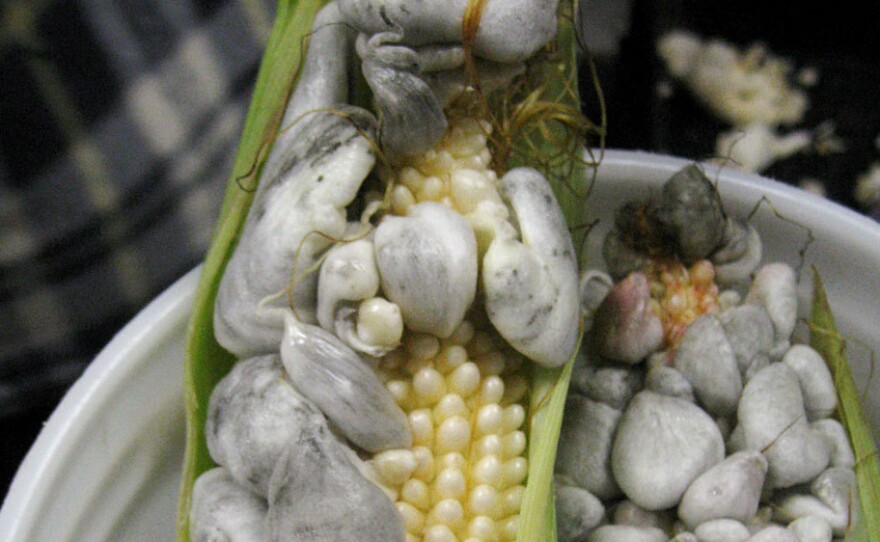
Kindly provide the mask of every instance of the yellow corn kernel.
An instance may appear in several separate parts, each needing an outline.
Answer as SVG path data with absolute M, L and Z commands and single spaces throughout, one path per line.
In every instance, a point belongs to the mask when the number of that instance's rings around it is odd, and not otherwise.
M 396 500 L 409 541 L 436 542 L 500 542 L 515 540 L 528 465 L 526 461 L 525 407 L 530 388 L 522 356 L 510 349 L 478 313 L 472 321 L 464 321 L 447 339 L 405 330 L 399 346 L 377 364 L 385 385 L 408 417 L 413 437 L 413 449 L 383 452 L 371 460 L 380 482 Z M 479 216 L 491 203 L 501 205 L 497 175 L 488 169 L 487 124 L 470 119 L 457 119 L 436 148 L 387 173 L 393 184 L 390 213 L 405 215 L 413 205 L 427 201 L 442 202 L 491 235 L 501 227 L 494 217 Z

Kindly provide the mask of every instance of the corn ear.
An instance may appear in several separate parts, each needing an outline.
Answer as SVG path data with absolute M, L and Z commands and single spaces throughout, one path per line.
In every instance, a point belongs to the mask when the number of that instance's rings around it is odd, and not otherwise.
M 213 307 L 219 283 L 245 221 L 261 167 L 279 130 L 286 101 L 295 87 L 296 71 L 316 14 L 326 2 L 318 0 L 280 0 L 275 22 L 261 67 L 231 179 L 228 184 L 218 224 L 204 266 L 188 331 L 185 371 L 185 393 L 187 424 L 187 446 L 178 515 L 178 541 L 189 542 L 188 518 L 193 484 L 197 476 L 215 466 L 207 451 L 204 427 L 210 392 L 235 362 L 235 358 L 216 343 L 213 326 Z M 563 368 L 553 370 L 536 367 L 531 369 L 530 404 L 527 418 L 529 470 L 515 539 L 522 542 L 556 541 L 552 475 L 565 399 L 574 356 Z M 559 141 L 586 127 L 575 122 L 565 129 L 566 122 L 546 122 L 527 132 L 518 133 L 511 148 L 509 166 L 528 165 L 542 169 L 550 180 L 570 227 L 583 222 L 577 187 L 585 183 L 584 164 L 571 156 L 579 157 L 582 139 L 577 139 L 568 154 L 559 152 Z M 536 97 L 549 103 L 567 104 L 572 112 L 579 109 L 572 16 L 573 6 L 563 1 L 568 12 L 561 18 L 555 61 L 544 68 L 547 83 Z M 358 104 L 370 103 L 364 81 L 355 81 L 352 102 Z M 546 117 L 555 120 L 552 110 Z
M 281 0 L 278 5 L 276 18 L 261 65 L 233 169 L 209 251 L 205 259 L 187 332 L 184 383 L 187 434 L 184 467 L 178 511 L 178 541 L 189 541 L 189 515 L 192 487 L 197 477 L 214 466 L 205 443 L 204 429 L 210 393 L 235 362 L 235 358 L 218 344 L 214 338 L 213 319 L 214 302 L 222 275 L 242 228 L 253 197 L 253 189 L 260 169 L 280 125 L 286 102 L 295 84 L 296 68 L 301 57 L 304 41 L 320 8 L 325 2 L 318 0 Z
M 880 463 L 870 427 L 861 409 L 860 394 L 855 382 L 845 353 L 846 343 L 836 326 L 835 321 L 819 271 L 813 268 L 814 286 L 810 339 L 811 345 L 825 358 L 833 377 L 838 397 L 838 414 L 849 435 L 855 453 L 858 494 L 853 496 L 853 506 L 857 508 L 856 522 L 846 536 L 847 542 L 880 542 Z

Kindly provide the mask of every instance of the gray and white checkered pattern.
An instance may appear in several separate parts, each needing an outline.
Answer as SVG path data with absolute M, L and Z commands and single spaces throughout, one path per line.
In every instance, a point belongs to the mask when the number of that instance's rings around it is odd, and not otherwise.
M 234 155 L 258 67 L 274 14 L 273 0 L 7 0 L 0 4 L 0 237 L 0 417 L 34 407 L 42 401 L 54 401 L 117 330 L 150 299 L 203 258 Z

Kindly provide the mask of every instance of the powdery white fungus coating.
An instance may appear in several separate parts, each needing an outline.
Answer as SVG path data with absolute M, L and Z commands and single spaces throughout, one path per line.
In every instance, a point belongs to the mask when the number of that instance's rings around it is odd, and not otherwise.
M 698 165 L 691 165 L 682 169 L 665 182 L 658 199 L 652 203 L 656 212 L 656 218 L 676 244 L 676 254 L 688 264 L 707 257 L 718 247 L 722 240 L 725 227 L 725 219 L 717 191 Z
M 760 501 L 762 489 L 768 466 L 766 459 L 757 451 L 734 453 L 696 478 L 684 494 L 678 507 L 678 517 L 692 530 L 706 521 L 725 518 L 734 519 L 743 524 L 749 524 L 755 516 Z
M 584 327 L 586 333 L 592 327 L 593 317 L 594 313 L 613 286 L 613 279 L 609 274 L 598 270 L 588 270 L 581 274 L 579 281 L 579 292 L 581 309 L 585 320 Z
M 374 372 L 358 355 L 335 336 L 319 327 L 300 323 L 288 314 L 286 318 L 285 335 L 281 345 L 281 358 L 290 379 L 301 393 L 312 400 L 347 439 L 357 446 L 367 451 L 376 452 L 394 448 L 405 448 L 411 446 L 412 438 L 406 416 Z
M 259 190 L 245 224 L 241 239 L 223 275 L 215 304 L 214 322 L 216 338 L 222 346 L 240 358 L 277 351 L 283 332 L 283 313 L 289 297 L 281 295 L 291 282 L 292 273 L 299 273 L 313 265 L 330 243 L 325 236 L 312 234 L 316 231 L 335 238 L 343 238 L 347 224 L 345 207 L 353 201 L 364 179 L 373 167 L 375 157 L 369 142 L 362 134 L 371 132 L 369 114 L 354 108 L 340 107 L 349 117 L 325 113 L 310 114 L 294 127 L 298 137 L 280 148 L 277 161 L 267 163 Z M 298 280 L 292 294 L 299 317 L 308 322 L 315 322 L 317 274 L 311 273 Z
M 751 359 L 743 375 L 743 382 L 746 384 L 751 381 L 755 374 L 756 374 L 772 363 L 768 355 L 764 354 L 758 354 Z
M 557 480 L 555 487 L 555 498 L 557 533 L 559 542 L 581 542 L 586 538 L 591 530 L 601 523 L 604 518 L 605 509 L 601 501 L 585 489 L 563 485 Z
M 830 464 L 833 467 L 842 467 L 855 468 L 855 456 L 849 438 L 847 431 L 839 421 L 830 418 L 815 421 L 810 425 L 813 430 L 818 432 L 831 444 L 832 448 Z
M 773 363 L 757 373 L 744 388 L 738 411 L 739 425 L 737 431 L 741 431 L 741 442 L 745 449 L 762 451 L 769 462 L 769 486 L 778 488 L 791 486 L 811 480 L 828 466 L 830 459 L 831 445 L 822 435 L 810 428 L 805 415 L 803 397 L 797 375 L 784 363 Z
M 812 348 L 806 345 L 794 345 L 786 352 L 781 361 L 792 368 L 797 375 L 804 398 L 804 404 L 808 419 L 813 420 L 830 416 L 835 410 L 837 406 L 837 394 L 831 374 L 821 355 Z
M 614 506 L 613 512 L 611 516 L 612 523 L 618 525 L 628 525 L 640 527 L 657 527 L 663 529 L 668 532 L 672 529 L 674 521 L 674 516 L 667 511 L 649 511 L 642 508 L 629 500 L 623 500 Z
M 598 402 L 603 403 L 615 409 L 622 411 L 631 398 L 643 388 L 644 372 L 642 368 L 626 364 L 608 363 L 597 360 L 595 355 L 590 355 L 587 349 L 581 349 L 576 358 L 572 371 L 570 386 L 572 392 L 577 393 Z
M 192 503 L 190 513 L 190 539 L 194 542 L 234 541 L 239 542 L 264 542 L 266 538 L 264 523 L 268 508 L 266 500 L 245 489 L 234 480 L 224 468 L 218 467 L 201 474 L 193 486 Z
M 674 359 L 674 367 L 682 373 L 693 386 L 696 397 L 707 412 L 715 416 L 729 416 L 736 412 L 737 406 L 742 390 L 742 383 L 735 353 L 718 318 L 713 315 L 705 315 L 696 319 L 689 325 L 682 338 Z
M 793 532 L 798 538 L 800 542 L 831 542 L 833 537 L 832 528 L 826 520 L 817 516 L 808 515 L 798 518 L 788 524 L 787 528 Z
M 220 381 L 211 394 L 205 431 L 208 449 L 214 461 L 223 466 L 238 483 L 260 496 L 267 497 L 270 477 L 285 449 L 303 433 L 311 433 L 326 424 L 324 416 L 312 402 L 300 395 L 286 379 L 278 355 L 269 355 L 241 361 Z
M 777 525 L 771 525 L 759 531 L 751 537 L 749 538 L 747 542 L 800 542 L 794 533 L 787 529 Z
M 710 259 L 716 267 L 723 264 L 734 262 L 740 260 L 749 248 L 750 233 L 752 230 L 749 224 L 733 217 L 727 216 L 725 222 L 722 238 L 720 244 L 712 254 Z
M 720 431 L 711 417 L 694 404 L 677 398 L 663 396 L 650 391 L 642 391 L 633 398 L 620 421 L 614 441 L 611 458 L 612 471 L 617 482 L 628 498 L 640 506 L 649 510 L 658 510 L 675 506 L 693 480 L 724 458 L 724 444 Z
M 707 521 L 699 525 L 694 529 L 694 533 L 698 539 L 702 541 L 725 542 L 745 542 L 750 536 L 749 529 L 743 524 L 737 520 L 725 518 L 720 518 Z
M 308 42 L 308 51 L 295 90 L 289 101 L 281 124 L 282 130 L 275 143 L 275 147 L 285 147 L 300 136 L 295 129 L 288 129 L 304 114 L 348 102 L 348 81 L 351 61 L 350 52 L 354 42 L 356 32 L 345 24 L 337 2 L 330 2 L 317 14 Z M 281 158 L 276 151 L 269 156 L 268 164 Z
M 468 0 L 427 0 L 416 2 L 405 0 L 339 0 L 340 9 L 350 24 L 361 32 L 369 34 L 398 29 L 404 33 L 404 43 L 408 45 L 462 43 L 462 24 Z M 491 2 L 486 4 L 482 12 L 474 46 L 474 54 L 480 57 L 501 62 L 523 62 L 556 35 L 556 8 L 559 0 L 508 0 L 504 2 Z
M 440 102 L 428 84 L 418 76 L 419 68 L 418 55 L 411 49 L 398 45 L 405 37 L 399 29 L 374 34 L 367 41 L 361 53 L 363 74 L 371 90 L 374 101 L 381 117 L 380 139 L 383 148 L 390 156 L 413 155 L 427 151 L 441 138 L 447 127 L 447 121 Z
M 748 282 L 753 272 L 757 269 L 761 262 L 763 251 L 762 241 L 758 232 L 753 226 L 747 225 L 747 241 L 746 250 L 735 259 L 722 263 L 717 263 L 715 266 L 716 282 L 721 285 L 734 285 Z
M 317 320 L 326 331 L 334 332 L 339 305 L 345 302 L 357 302 L 375 296 L 379 289 L 379 276 L 373 253 L 373 243 L 365 238 L 347 243 L 340 243 L 329 251 L 321 266 L 318 283 L 317 302 Z
M 840 536 L 851 523 L 851 515 L 854 511 L 852 504 L 856 489 L 857 480 L 853 469 L 841 467 L 833 467 L 824 471 L 811 483 L 810 488 L 811 493 L 817 496 L 824 503 L 847 520 L 831 523 L 836 535 Z
M 693 387 L 686 377 L 677 369 L 662 364 L 654 367 L 649 370 L 646 376 L 645 383 L 645 388 L 659 394 L 679 398 L 691 402 L 695 402 L 696 400 Z
M 758 305 L 740 305 L 718 313 L 717 317 L 724 329 L 730 346 L 733 350 L 741 374 L 745 374 L 755 357 L 760 354 L 766 354 L 773 348 L 774 334 L 773 325 L 765 309 Z
M 380 488 L 362 476 L 329 430 L 324 428 L 313 435 L 303 435 L 291 444 L 272 477 L 269 495 L 269 509 L 266 522 L 269 542 L 339 542 L 345 540 L 356 540 L 360 542 L 405 542 L 403 523 L 396 508 Z
M 604 525 L 594 530 L 587 539 L 588 542 L 667 542 L 667 537 L 663 530 L 655 527 L 640 527 L 624 525 Z
M 376 229 L 374 240 L 376 261 L 378 265 L 383 292 L 388 299 L 400 307 L 404 322 L 409 330 L 430 333 L 442 338 L 449 337 L 462 322 L 475 297 L 478 275 L 477 244 L 473 230 L 463 216 L 442 204 L 427 202 L 413 206 L 406 217 L 387 216 Z
M 500 181 L 502 196 L 509 205 L 518 227 L 521 240 L 494 238 L 483 259 L 483 282 L 487 314 L 494 327 L 515 349 L 537 363 L 549 367 L 560 367 L 574 354 L 578 333 L 579 309 L 577 266 L 574 249 L 563 214 L 547 181 L 538 171 L 527 168 L 517 168 L 508 172 Z
M 556 472 L 571 485 L 581 487 L 601 499 L 608 500 L 621 496 L 621 492 L 615 481 L 611 471 L 611 452 L 614 436 L 622 413 L 611 407 L 577 395 L 570 395 L 566 401 L 564 417 L 556 458 Z
M 651 306 L 650 288 L 647 276 L 641 272 L 633 272 L 621 281 L 617 282 L 596 310 L 591 338 L 599 355 L 612 360 L 632 364 L 638 363 L 661 347 L 664 335 L 662 321 Z

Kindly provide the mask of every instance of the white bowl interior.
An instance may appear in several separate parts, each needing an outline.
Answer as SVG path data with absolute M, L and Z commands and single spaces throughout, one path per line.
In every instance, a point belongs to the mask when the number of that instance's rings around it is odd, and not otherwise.
M 129 323 L 100 354 L 58 407 L 23 463 L 0 511 L 0 540 L 12 542 L 174 540 L 177 497 L 184 444 L 184 422 L 182 400 L 182 373 L 185 329 L 198 278 L 198 268 L 172 286 Z M 759 177 L 707 165 L 706 172 L 717 181 L 728 213 L 745 217 L 764 196 L 770 203 L 761 205 L 752 222 L 763 235 L 766 259 L 797 264 L 809 230 L 814 240 L 806 250 L 801 284 L 802 316 L 808 316 L 807 300 L 812 286 L 808 268 L 815 263 L 822 274 L 841 329 L 851 338 L 850 351 L 858 383 L 869 382 L 871 348 L 880 352 L 880 225 L 820 198 Z M 588 241 L 591 253 L 597 255 L 602 232 L 607 231 L 614 211 L 626 199 L 650 197 L 664 180 L 689 162 L 635 151 L 608 151 L 586 204 L 600 222 Z M 880 385 L 873 379 L 865 386 L 867 415 L 874 428 L 880 427 Z M 598 255 L 592 262 L 601 265 Z

